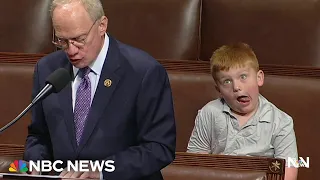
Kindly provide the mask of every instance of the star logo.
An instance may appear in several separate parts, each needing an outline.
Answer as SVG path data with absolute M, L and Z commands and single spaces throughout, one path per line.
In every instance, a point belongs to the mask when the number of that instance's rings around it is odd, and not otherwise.
M 269 167 L 270 171 L 274 172 L 272 173 L 276 173 L 280 172 L 281 166 L 280 161 L 279 163 L 276 159 L 273 163 L 272 161 L 271 164 Z

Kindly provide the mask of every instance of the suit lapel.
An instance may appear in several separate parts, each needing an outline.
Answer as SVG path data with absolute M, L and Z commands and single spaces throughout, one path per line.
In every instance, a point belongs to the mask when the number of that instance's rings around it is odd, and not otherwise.
M 120 77 L 116 74 L 116 70 L 120 67 L 119 52 L 118 48 L 114 39 L 109 36 L 110 41 L 108 52 L 101 73 L 96 91 L 90 110 L 83 134 L 80 143 L 77 153 L 78 154 L 84 146 L 88 140 L 94 129 L 98 121 L 104 113 L 112 95 L 115 90 L 120 79 Z M 111 86 L 110 84 L 111 81 Z
M 60 106 L 64 113 L 64 120 L 66 125 L 70 140 L 74 150 L 76 149 L 77 145 L 76 146 L 75 134 L 75 130 L 73 118 L 72 99 L 72 83 L 70 82 L 60 93 L 58 97 L 59 98 Z M 70 73 L 71 77 L 73 77 L 73 73 L 71 64 L 69 63 L 67 63 L 64 68 L 66 68 Z

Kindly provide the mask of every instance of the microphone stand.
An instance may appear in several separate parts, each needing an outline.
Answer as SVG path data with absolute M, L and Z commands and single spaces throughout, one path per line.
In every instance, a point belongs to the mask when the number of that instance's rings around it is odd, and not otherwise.
M 50 94 L 52 91 L 53 86 L 51 84 L 47 84 L 38 94 L 27 107 L 27 108 L 24 109 L 16 118 L 0 129 L 0 134 L 8 128 L 15 123 L 30 110 L 30 108 L 38 102 L 43 98 Z
M 29 111 L 32 106 L 46 97 L 53 92 L 56 93 L 63 89 L 71 79 L 69 72 L 65 69 L 64 68 L 60 68 L 60 69 L 54 71 L 48 78 L 46 82 L 47 83 L 45 87 L 36 95 L 32 101 L 16 118 L 0 129 L 0 134 L 8 128 L 15 123 L 24 115 Z
M 0 134 L 5 130 L 18 121 L 21 117 L 25 115 L 34 104 L 35 103 L 30 103 L 27 108 L 22 111 L 16 118 L 0 129 Z

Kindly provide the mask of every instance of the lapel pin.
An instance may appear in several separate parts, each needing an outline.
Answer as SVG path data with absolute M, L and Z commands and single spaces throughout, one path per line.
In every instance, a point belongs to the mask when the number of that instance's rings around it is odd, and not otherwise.
M 104 82 L 104 86 L 109 87 L 111 86 L 112 82 L 110 79 L 106 79 Z

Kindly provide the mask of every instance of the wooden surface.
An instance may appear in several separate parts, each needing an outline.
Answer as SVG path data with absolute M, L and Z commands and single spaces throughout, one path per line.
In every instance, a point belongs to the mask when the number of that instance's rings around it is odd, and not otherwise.
M 260 67 L 265 73 L 265 74 L 272 75 L 295 76 L 313 78 L 320 78 L 320 68 L 311 67 L 291 66 L 267 64 L 261 64 Z M 175 60 L 157 59 L 168 71 L 177 71 L 186 72 L 203 73 L 210 74 L 210 64 L 208 61 L 188 60 Z M 34 64 L 41 58 L 47 54 L 32 54 L 16 53 L 12 53 L 0 52 L 0 63 L 15 63 L 30 64 Z

